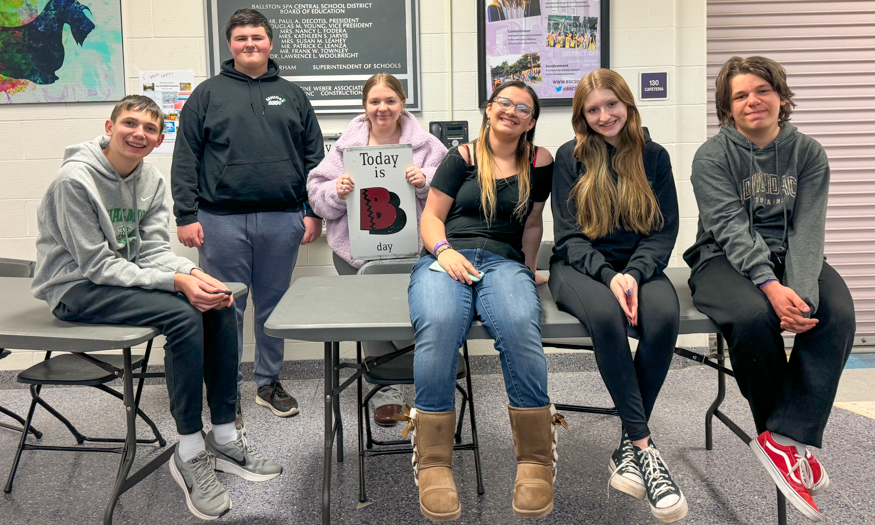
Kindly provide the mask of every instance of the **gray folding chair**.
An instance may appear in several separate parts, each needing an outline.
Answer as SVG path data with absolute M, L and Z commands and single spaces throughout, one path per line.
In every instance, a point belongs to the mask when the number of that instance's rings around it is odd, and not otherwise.
M 35 263 L 32 261 L 4 258 L 0 258 L 0 277 L 16 277 L 33 278 L 35 267 Z M 0 427 L 15 431 L 22 431 L 25 425 L 25 420 L 17 414 L 1 406 L 0 407 L 0 413 L 1 413 L 19 422 L 22 427 L 18 427 L 0 422 Z M 38 439 L 42 438 L 42 433 L 30 426 L 27 429 Z M 12 354 L 9 350 L 0 348 L 0 360 Z
M 88 437 L 80 432 L 61 414 L 39 395 L 43 385 L 78 386 L 91 386 L 122 400 L 124 395 L 104 384 L 119 378 L 119 370 L 123 368 L 123 355 L 102 355 L 98 358 L 87 354 L 65 354 L 52 358 L 52 352 L 47 350 L 44 360 L 19 373 L 17 377 L 18 382 L 30 385 L 32 399 L 26 420 L 1 407 L 0 412 L 16 419 L 36 437 L 41 439 L 42 433 L 37 431 L 30 425 L 36 406 L 40 405 L 65 425 L 72 434 L 78 445 L 88 442 L 117 444 L 110 447 L 76 447 L 27 444 L 26 436 L 22 436 L 14 456 L 12 465 L 3 492 L 10 493 L 22 452 L 28 450 L 75 451 L 124 453 L 123 438 L 102 438 Z M 135 398 L 136 412 L 151 429 L 154 437 L 150 439 L 138 439 L 136 443 L 147 444 L 157 443 L 163 448 L 166 443 L 153 421 L 138 408 L 145 377 L 164 377 L 164 373 L 147 373 L 147 367 L 152 345 L 151 339 L 143 356 L 133 356 L 132 368 L 140 368 L 140 372 L 133 376 L 139 378 Z M 34 278 L 35 262 L 13 259 L 0 259 L 0 277 L 11 277 Z M 0 359 L 9 353 L 7 349 L 0 353 Z M 4 424 L 0 425 L 7 428 L 15 428 Z

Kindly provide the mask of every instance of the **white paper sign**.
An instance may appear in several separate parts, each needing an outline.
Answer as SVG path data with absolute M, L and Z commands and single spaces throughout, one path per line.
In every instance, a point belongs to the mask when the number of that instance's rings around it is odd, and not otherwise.
M 344 169 L 356 185 L 354 191 L 346 197 L 351 254 L 354 260 L 369 260 L 414 257 L 418 250 L 418 235 L 415 188 L 406 181 L 405 173 L 407 168 L 413 166 L 412 146 L 408 144 L 356 147 L 344 149 Z
M 140 94 L 152 98 L 163 111 L 165 122 L 164 132 L 165 136 L 163 143 L 153 151 L 159 154 L 172 154 L 177 136 L 180 111 L 191 94 L 194 77 L 192 71 L 180 70 L 169 70 L 165 71 L 140 71 L 139 77 L 140 85 Z

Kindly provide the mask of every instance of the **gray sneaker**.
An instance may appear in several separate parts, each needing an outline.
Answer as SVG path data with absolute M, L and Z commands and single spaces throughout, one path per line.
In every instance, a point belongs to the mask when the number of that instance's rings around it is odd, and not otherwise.
M 224 445 L 217 445 L 212 431 L 210 431 L 205 438 L 207 451 L 215 455 L 216 459 L 215 470 L 235 474 L 249 481 L 266 481 L 277 477 L 282 473 L 283 467 L 277 463 L 263 457 L 248 441 L 242 434 L 238 433 L 238 439 Z
M 173 454 L 169 467 L 173 478 L 184 491 L 187 505 L 190 511 L 197 517 L 204 520 L 215 520 L 227 513 L 232 507 L 230 496 L 218 480 L 215 473 L 215 456 L 203 450 L 194 458 L 186 462 L 181 461 L 177 451 Z

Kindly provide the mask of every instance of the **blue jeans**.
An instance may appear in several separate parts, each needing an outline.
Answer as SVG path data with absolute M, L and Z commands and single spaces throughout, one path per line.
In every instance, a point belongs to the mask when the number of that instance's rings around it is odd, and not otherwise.
M 204 232 L 204 244 L 199 249 L 199 266 L 208 274 L 224 282 L 239 282 L 248 286 L 255 310 L 255 355 L 254 362 L 256 386 L 260 388 L 277 381 L 282 368 L 284 356 L 284 340 L 265 335 L 264 324 L 290 285 L 301 241 L 304 235 L 303 212 L 263 212 L 243 214 L 219 215 L 199 210 L 198 217 Z M 247 296 L 235 299 L 238 339 L 238 367 L 243 355 L 243 327 Z M 237 385 L 238 398 L 243 381 L 243 374 L 238 368 Z
M 431 255 L 420 258 L 414 267 L 408 292 L 409 309 L 415 332 L 414 374 L 416 391 L 415 404 L 417 409 L 429 412 L 454 411 L 457 353 L 465 339 L 476 313 L 495 341 L 495 348 L 499 351 L 506 389 L 511 406 L 522 408 L 542 407 L 550 403 L 547 393 L 547 367 L 541 340 L 540 318 L 541 308 L 532 273 L 525 265 L 483 249 L 459 250 L 482 275 L 482 280 L 471 285 L 453 280 L 447 273 L 433 271 L 428 268 L 436 259 Z

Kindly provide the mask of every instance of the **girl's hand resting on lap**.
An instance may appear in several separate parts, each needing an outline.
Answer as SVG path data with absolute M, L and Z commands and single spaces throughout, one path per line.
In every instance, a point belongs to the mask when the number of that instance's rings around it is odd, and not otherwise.
M 618 273 L 611 281 L 610 285 L 610 289 L 617 299 L 630 325 L 637 326 L 638 288 L 638 283 L 631 275 Z
M 467 259 L 458 252 L 452 249 L 444 249 L 438 257 L 438 261 L 442 268 L 455 280 L 471 285 L 473 281 L 472 282 L 469 272 L 479 279 L 480 274 Z

